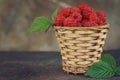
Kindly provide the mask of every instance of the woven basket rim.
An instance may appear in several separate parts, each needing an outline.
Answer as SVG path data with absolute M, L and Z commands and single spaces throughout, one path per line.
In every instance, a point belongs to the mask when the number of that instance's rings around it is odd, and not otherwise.
M 109 29 L 110 25 L 111 24 L 107 23 L 101 26 L 88 27 L 66 27 L 56 26 L 52 26 L 56 29 L 63 29 L 61 28 L 66 29 Z

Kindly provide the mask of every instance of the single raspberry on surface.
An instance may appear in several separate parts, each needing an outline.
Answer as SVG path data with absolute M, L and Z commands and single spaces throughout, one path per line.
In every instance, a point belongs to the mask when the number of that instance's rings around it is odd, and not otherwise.
M 77 22 L 74 18 L 70 17 L 69 17 L 65 19 L 64 22 L 64 26 L 71 27 L 77 26 Z
M 103 11 L 99 11 L 97 14 L 99 19 L 103 22 L 103 25 L 106 21 L 106 16 L 104 12 Z
M 87 7 L 89 6 L 85 3 L 83 3 L 79 5 L 79 9 L 82 10 L 86 7 Z
M 55 20 L 55 25 L 58 26 L 63 26 L 64 20 L 65 19 L 64 16 L 58 15 Z
M 71 8 L 64 8 L 60 10 L 59 15 L 61 15 L 65 17 L 69 17 L 70 16 Z
M 96 22 L 92 21 L 89 21 L 85 20 L 83 21 L 82 22 L 82 26 L 85 27 L 92 27 L 97 26 Z

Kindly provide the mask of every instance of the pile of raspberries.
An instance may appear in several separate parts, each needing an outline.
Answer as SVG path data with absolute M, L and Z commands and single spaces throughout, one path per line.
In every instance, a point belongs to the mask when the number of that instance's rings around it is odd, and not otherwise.
M 56 26 L 67 27 L 87 27 L 100 26 L 105 24 L 106 20 L 106 16 L 104 12 L 103 11 L 95 12 L 93 8 L 90 7 L 86 4 L 84 3 L 78 6 L 79 7 L 71 8 L 64 8 L 59 11 L 57 16 L 55 20 L 55 24 Z

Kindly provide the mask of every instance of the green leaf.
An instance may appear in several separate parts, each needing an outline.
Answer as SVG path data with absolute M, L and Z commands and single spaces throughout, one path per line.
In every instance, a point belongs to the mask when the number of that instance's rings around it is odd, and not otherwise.
M 108 63 L 101 61 L 99 62 L 97 62 L 91 66 L 89 70 L 85 73 L 85 76 L 88 76 L 94 78 L 109 78 L 113 76 L 115 75 L 113 74 L 115 74 L 113 69 L 112 68 Z
M 116 67 L 116 62 L 114 58 L 115 57 L 113 57 L 109 54 L 104 54 L 101 56 L 101 60 L 111 65 L 111 66 L 114 70 Z
M 53 22 L 54 22 L 55 19 L 58 13 L 58 7 L 53 13 L 51 17 Z
M 53 23 L 49 22 L 51 21 L 45 17 L 37 17 L 33 22 L 29 30 L 29 32 L 41 31 L 45 32 Z
M 118 75 L 120 75 L 120 67 L 118 67 L 115 69 L 115 73 Z

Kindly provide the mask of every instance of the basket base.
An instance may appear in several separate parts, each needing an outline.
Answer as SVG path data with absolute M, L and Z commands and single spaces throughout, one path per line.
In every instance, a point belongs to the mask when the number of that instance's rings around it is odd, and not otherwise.
M 63 66 L 63 70 L 68 73 L 79 74 L 84 74 L 86 71 L 87 73 L 88 67 L 80 67 L 82 68 L 78 67 L 73 67 L 67 66 Z

